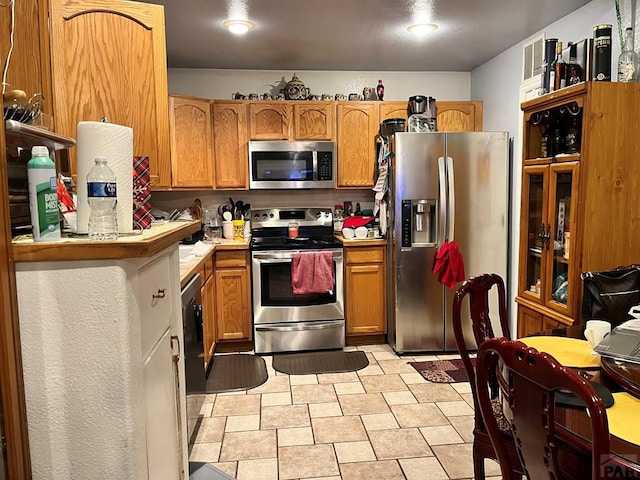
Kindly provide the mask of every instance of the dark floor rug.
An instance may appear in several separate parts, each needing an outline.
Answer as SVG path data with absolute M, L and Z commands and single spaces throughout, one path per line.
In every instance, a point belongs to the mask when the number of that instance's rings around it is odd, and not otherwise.
M 369 363 L 365 353 L 361 351 L 343 352 L 345 351 L 324 351 L 320 352 L 310 352 L 287 354 L 281 354 L 273 355 L 273 368 L 279 372 L 294 375 L 333 373 L 356 371 L 366 367 Z
M 236 354 L 232 355 L 214 355 L 213 361 L 205 386 L 205 393 L 220 393 L 234 391 L 245 390 L 257 387 L 267 381 L 268 375 L 265 362 L 262 357 L 245 354 Z
M 462 360 L 460 359 L 454 359 L 450 360 L 444 360 L 417 362 L 407 362 L 412 366 L 427 380 L 434 383 L 448 383 L 467 382 L 469 379 Z M 472 363 L 475 367 L 475 358 L 471 358 Z

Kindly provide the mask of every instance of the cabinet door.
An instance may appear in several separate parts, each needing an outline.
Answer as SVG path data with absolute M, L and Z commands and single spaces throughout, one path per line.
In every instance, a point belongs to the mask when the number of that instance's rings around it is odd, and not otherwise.
M 217 268 L 215 272 L 215 300 L 216 322 L 216 335 L 218 341 L 231 340 L 237 341 L 244 340 L 251 340 L 251 313 L 250 308 L 251 302 L 249 273 L 248 268 Z
M 205 282 L 204 286 L 201 289 L 201 297 L 203 312 L 203 330 L 204 364 L 205 370 L 207 367 L 215 349 L 215 291 L 215 285 L 213 275 L 211 275 Z
M 247 137 L 247 123 L 246 104 L 241 101 L 230 101 L 226 102 L 214 101 L 213 106 L 214 170 L 214 189 L 248 189 L 248 160 Z
M 578 162 L 557 163 L 550 166 L 549 210 L 548 214 L 551 237 L 548 245 L 545 271 L 549 273 L 543 281 L 542 286 L 543 290 L 542 295 L 547 305 L 552 309 L 568 316 L 574 316 L 577 312 L 577 298 L 580 294 L 577 267 L 572 259 L 576 256 L 572 256 L 570 246 L 566 249 L 565 232 L 575 231 L 573 242 L 575 246 L 578 241 L 575 217 L 572 213 L 572 199 L 577 199 L 577 191 L 579 166 Z
M 171 138 L 171 153 L 172 187 L 213 187 L 212 133 L 211 124 L 211 105 L 209 100 L 171 95 L 169 99 L 169 119 Z
M 179 434 L 177 391 L 177 369 L 173 358 L 170 332 L 170 328 L 164 334 L 143 363 L 144 398 L 146 434 L 147 442 L 148 478 L 156 480 L 173 480 L 181 478 L 181 458 L 182 454 L 180 445 Z
M 294 120 L 293 124 L 294 128 L 293 136 L 295 140 L 324 140 L 331 141 L 335 139 L 335 104 L 332 102 L 305 102 L 294 104 Z
M 550 229 L 547 216 L 548 208 L 548 182 L 549 170 L 547 165 L 540 166 L 524 166 L 523 171 L 520 228 L 520 246 L 519 291 L 520 295 L 538 303 L 542 301 L 541 285 L 545 275 L 546 265 L 543 258 Z
M 520 338 L 540 332 L 543 330 L 543 315 L 536 311 L 522 306 L 518 306 L 518 325 L 517 332 L 518 338 Z
M 257 102 L 255 103 L 249 103 L 249 128 L 251 140 L 288 140 L 291 136 L 291 106 L 283 102 L 279 103 L 271 103 Z
M 133 155 L 147 155 L 150 160 L 151 188 L 156 189 L 169 188 L 171 183 L 168 112 L 168 97 L 164 18 L 163 6 L 120 0 L 105 1 L 99 0 L 50 0 L 51 66 L 55 94 L 52 99 L 57 133 L 74 138 L 79 121 L 98 121 L 105 116 L 111 123 L 129 126 L 133 129 L 134 142 Z M 76 149 L 70 149 L 69 154 L 72 174 L 77 174 Z
M 398 118 L 402 118 L 406 120 L 408 117 L 408 102 L 386 102 L 381 102 L 379 112 L 380 117 L 379 118 L 381 123 L 384 119 Z
M 482 102 L 456 101 L 436 101 L 437 113 L 437 130 L 443 132 L 482 131 L 482 126 L 483 106 Z
M 378 113 L 378 104 L 374 102 L 339 102 L 337 106 L 337 136 L 338 140 L 337 149 L 338 168 L 337 179 L 337 187 L 346 188 L 360 188 L 373 186 L 376 161 L 376 149 L 375 138 L 379 130 Z
M 386 329 L 385 282 L 385 274 L 383 264 L 364 264 L 360 265 L 346 265 L 346 322 L 347 334 L 362 334 L 385 333 Z

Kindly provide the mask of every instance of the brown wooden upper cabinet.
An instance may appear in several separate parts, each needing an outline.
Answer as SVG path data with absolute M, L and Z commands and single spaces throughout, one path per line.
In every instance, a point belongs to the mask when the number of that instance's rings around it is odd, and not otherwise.
M 436 100 L 437 116 L 437 125 L 438 131 L 445 132 L 482 131 L 483 103 L 478 101 L 440 101 Z M 380 104 L 380 121 L 392 118 L 408 118 L 408 102 L 404 101 L 385 101 Z
M 214 156 L 214 189 L 241 190 L 248 189 L 247 107 L 246 103 L 240 100 L 230 100 L 224 101 L 214 100 L 213 105 L 213 134 Z
M 331 102 L 290 102 L 278 101 L 274 102 L 262 101 L 249 102 L 249 134 L 250 140 L 335 140 L 335 104 Z
M 204 99 L 179 95 L 169 95 L 169 118 L 171 149 L 171 183 L 173 188 L 213 188 L 213 156 L 212 151 L 213 145 L 211 113 L 211 101 Z
M 105 117 L 112 123 L 132 127 L 134 137 L 133 155 L 147 155 L 150 160 L 151 185 L 153 189 L 166 189 L 171 187 L 171 170 L 169 136 L 167 72 L 163 6 L 120 0 L 82 0 L 50 0 L 50 49 L 53 89 L 55 93 L 52 99 L 56 133 L 76 138 L 78 121 L 98 121 Z M 75 148 L 69 151 L 72 174 L 77 173 Z
M 408 117 L 408 101 L 385 101 L 380 103 L 380 122 L 387 119 L 396 118 L 402 118 L 406 120 Z
M 375 102 L 351 102 L 337 102 L 337 188 L 365 188 L 374 186 L 376 146 L 375 138 L 379 130 L 379 104 Z

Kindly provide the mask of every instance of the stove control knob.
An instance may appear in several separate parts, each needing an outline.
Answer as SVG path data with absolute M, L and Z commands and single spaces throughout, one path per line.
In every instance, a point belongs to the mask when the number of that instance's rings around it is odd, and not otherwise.
M 275 216 L 273 213 L 270 213 L 269 216 L 269 218 L 273 219 Z

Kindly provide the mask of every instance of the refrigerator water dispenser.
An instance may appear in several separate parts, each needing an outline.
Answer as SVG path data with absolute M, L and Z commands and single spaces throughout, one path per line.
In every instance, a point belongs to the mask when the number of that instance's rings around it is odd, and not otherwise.
M 402 247 L 408 248 L 417 246 L 434 244 L 435 240 L 434 228 L 435 222 L 435 212 L 436 200 L 429 200 L 422 199 L 418 200 L 402 200 Z

